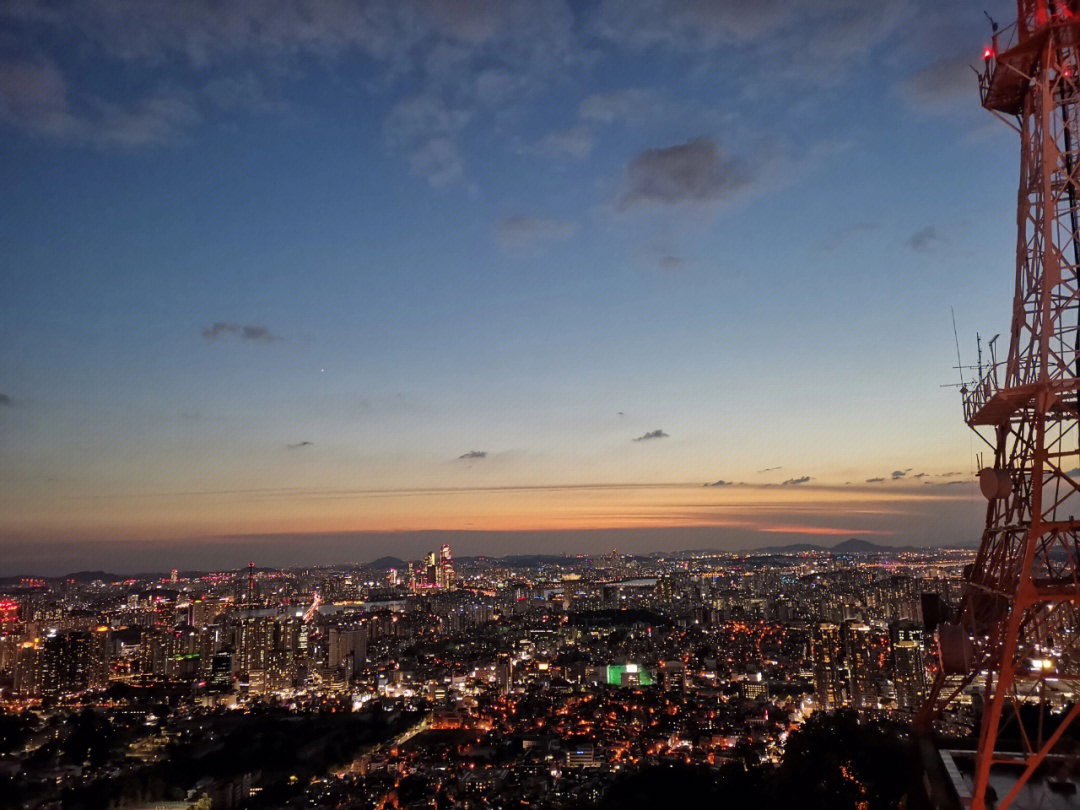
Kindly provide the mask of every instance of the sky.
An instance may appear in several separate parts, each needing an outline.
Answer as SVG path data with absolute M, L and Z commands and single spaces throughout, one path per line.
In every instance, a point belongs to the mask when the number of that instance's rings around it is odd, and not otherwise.
M 984 509 L 972 483 L 979 441 L 962 425 L 950 307 L 954 308 L 964 363 L 975 362 L 975 334 L 1008 333 L 1019 150 L 1014 133 L 979 107 L 974 71 L 990 35 L 983 2 L 812 0 L 437 1 L 6 0 L 0 17 L 0 574 L 106 567 L 324 563 L 420 554 L 440 537 L 453 537 L 457 553 L 749 548 L 860 537 L 897 546 L 976 542 Z M 988 11 L 1005 24 L 1015 10 L 998 1 Z

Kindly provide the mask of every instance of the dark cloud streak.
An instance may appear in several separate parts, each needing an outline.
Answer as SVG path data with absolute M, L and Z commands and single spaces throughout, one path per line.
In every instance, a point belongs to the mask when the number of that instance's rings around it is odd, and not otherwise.
M 616 208 L 621 211 L 650 206 L 674 206 L 686 204 L 698 205 L 719 202 L 729 198 L 749 185 L 752 179 L 752 172 L 740 159 L 726 154 L 710 139 L 696 138 L 674 146 L 646 150 L 634 157 L 626 167 L 624 187 L 616 202 Z
M 242 340 L 265 343 L 277 342 L 283 339 L 269 331 L 268 327 L 257 325 L 246 325 L 229 322 L 216 322 L 210 327 L 203 329 L 201 333 L 205 340 L 216 340 L 226 337 L 236 337 Z
M 646 433 L 632 440 L 635 442 L 639 442 L 664 438 L 668 438 L 669 434 L 660 429 L 658 429 Z
M 928 225 L 913 233 L 906 241 L 906 245 L 913 250 L 918 252 L 929 253 L 938 249 L 944 245 L 945 241 L 938 231 L 936 227 L 932 225 Z
M 500 218 L 494 228 L 494 240 L 502 247 L 512 247 L 530 244 L 565 240 L 573 235 L 577 227 L 576 223 L 572 221 L 539 217 L 517 215 Z

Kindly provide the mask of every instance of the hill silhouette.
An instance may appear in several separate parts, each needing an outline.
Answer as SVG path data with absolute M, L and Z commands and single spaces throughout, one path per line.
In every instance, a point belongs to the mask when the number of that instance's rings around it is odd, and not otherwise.
M 385 556 L 368 563 L 366 567 L 377 570 L 400 569 L 405 568 L 408 564 L 403 560 L 393 556 Z

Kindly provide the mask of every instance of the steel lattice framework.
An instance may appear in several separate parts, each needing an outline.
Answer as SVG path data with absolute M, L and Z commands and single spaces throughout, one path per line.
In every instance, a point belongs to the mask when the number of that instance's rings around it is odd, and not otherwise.
M 996 807 L 1007 808 L 1046 758 L 1074 754 L 1072 744 L 1064 745 L 1066 729 L 1080 713 L 1080 544 L 1080 298 L 1080 239 L 1078 235 L 1080 60 L 1080 0 L 1018 0 L 1018 22 L 995 34 L 980 80 L 982 103 L 1020 133 L 1021 155 L 1017 215 L 1016 279 L 1008 356 L 964 392 L 964 419 L 993 449 L 993 466 L 980 472 L 980 486 L 989 500 L 981 546 L 970 569 L 958 624 L 944 626 L 939 633 L 940 667 L 928 701 L 915 721 L 925 730 L 966 691 L 980 692 L 983 703 L 971 807 L 984 810 L 991 766 L 1009 763 L 1018 779 Z

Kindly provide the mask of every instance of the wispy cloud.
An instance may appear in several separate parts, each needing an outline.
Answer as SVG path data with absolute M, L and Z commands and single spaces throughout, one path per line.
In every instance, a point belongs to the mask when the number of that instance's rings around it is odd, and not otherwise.
M 676 272 L 684 270 L 694 265 L 694 261 L 686 258 L 672 255 L 664 255 L 656 258 L 656 264 L 659 269 L 668 272 Z
M 287 445 L 287 449 L 293 450 L 307 447 L 314 446 L 314 443 L 310 441 L 305 440 L 301 441 Z
M 494 228 L 494 238 L 500 246 L 511 247 L 537 243 L 564 240 L 572 236 L 577 228 L 577 223 L 566 220 L 517 215 L 500 218 Z
M 185 129 L 202 119 L 188 94 L 176 89 L 162 89 L 123 104 L 91 93 L 81 93 L 76 105 L 63 75 L 53 62 L 42 59 L 0 61 L 0 123 L 31 135 L 77 144 L 88 144 L 100 147 L 140 147 L 179 141 Z
M 977 76 L 972 67 L 973 58 L 978 54 L 965 54 L 956 58 L 940 60 L 910 75 L 898 84 L 899 94 L 911 108 L 924 112 L 943 113 L 971 110 L 970 100 L 977 97 Z
M 0 394 L 0 407 L 12 407 L 14 403 L 13 399 L 9 395 L 5 394 Z
M 771 472 L 781 470 L 783 466 L 772 466 L 774 467 L 769 467 L 761 469 L 756 472 L 760 473 L 758 474 Z
M 203 329 L 201 335 L 208 340 L 216 340 L 228 337 L 235 337 L 242 340 L 266 343 L 276 342 L 282 339 L 271 332 L 267 327 L 258 325 L 247 325 L 230 322 L 216 322 L 210 327 Z
M 596 93 L 585 98 L 579 106 L 579 115 L 583 120 L 601 123 L 612 123 L 619 121 L 634 123 L 642 121 L 656 114 L 663 104 L 663 98 L 651 90 L 636 88 L 629 88 L 606 93 Z
M 488 456 L 486 451 L 478 451 L 474 450 L 463 454 L 458 457 L 458 460 L 475 460 L 484 459 Z
M 451 106 L 442 98 L 429 94 L 417 94 L 394 105 L 384 125 L 384 134 L 389 145 L 407 154 L 413 173 L 423 177 L 435 188 L 460 181 L 464 178 L 464 169 L 456 138 L 473 116 L 473 111 L 464 107 Z
M 207 81 L 201 88 L 201 93 L 214 107 L 224 110 L 247 110 L 255 112 L 285 112 L 289 106 L 285 101 L 268 94 L 263 82 L 253 70 L 240 73 L 218 76 Z
M 781 28 L 795 19 L 795 9 L 792 3 L 775 0 L 764 0 L 751 4 L 738 0 L 720 0 L 716 2 L 658 3 L 641 0 L 603 0 L 598 11 L 596 23 L 599 34 L 605 38 L 641 48 L 663 46 L 679 50 L 708 50 L 723 42 L 755 39 L 767 32 Z
M 799 485 L 807 483 L 813 479 L 809 476 L 803 476 L 801 477 L 793 478 L 785 480 L 780 484 L 783 486 L 788 486 Z
M 616 208 L 623 211 L 641 207 L 691 205 L 714 203 L 727 199 L 750 184 L 752 173 L 742 160 L 725 153 L 710 139 L 696 138 L 674 146 L 646 150 L 634 157 L 626 167 L 623 188 L 616 201 Z
M 687 2 L 666 3 L 653 0 L 602 0 L 594 17 L 594 27 L 599 37 L 626 47 L 644 50 L 663 49 L 706 57 L 720 47 L 732 45 L 760 60 L 763 66 L 792 81 L 834 84 L 881 42 L 893 37 L 897 29 L 917 12 L 917 5 L 909 2 L 870 4 L 856 0 L 802 0 L 691 0 Z
M 734 485 L 734 482 L 730 481 L 726 481 L 721 479 L 715 482 L 705 484 L 706 487 L 721 487 Z
M 886 479 L 882 477 L 874 477 L 872 478 L 866 479 L 866 483 L 883 483 Z
M 646 433 L 632 440 L 635 442 L 639 442 L 670 437 L 669 434 L 660 429 L 658 429 Z
M 593 149 L 593 137 L 588 127 L 582 124 L 576 124 L 566 129 L 549 133 L 538 142 L 535 149 L 537 153 L 550 157 L 571 157 L 581 159 L 587 157 Z
M 832 233 L 822 244 L 822 250 L 829 252 L 833 252 L 842 248 L 854 241 L 859 237 L 876 229 L 877 224 L 869 222 L 859 222 L 840 229 Z

